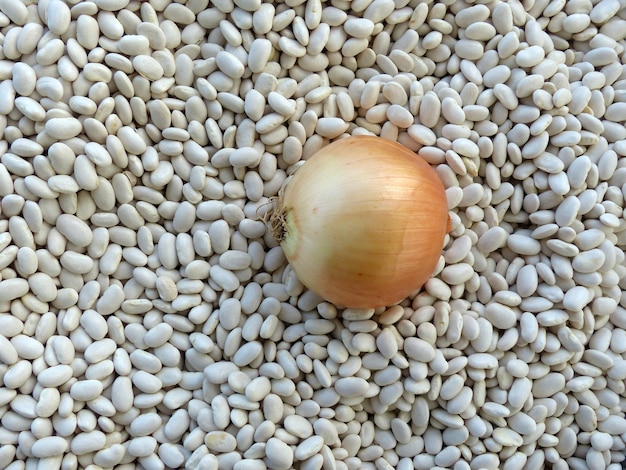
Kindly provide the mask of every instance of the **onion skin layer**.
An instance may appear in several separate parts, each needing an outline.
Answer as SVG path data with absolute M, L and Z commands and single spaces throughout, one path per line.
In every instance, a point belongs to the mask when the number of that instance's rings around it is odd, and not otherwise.
M 447 200 L 442 182 L 427 162 L 404 146 L 382 138 L 370 136 L 354 136 L 335 141 L 315 153 L 296 172 L 285 188 L 281 203 L 282 214 L 285 220 L 282 248 L 295 273 L 303 284 L 325 299 L 343 307 L 360 308 L 374 308 L 396 304 L 420 288 L 432 274 L 437 264 L 448 228 Z

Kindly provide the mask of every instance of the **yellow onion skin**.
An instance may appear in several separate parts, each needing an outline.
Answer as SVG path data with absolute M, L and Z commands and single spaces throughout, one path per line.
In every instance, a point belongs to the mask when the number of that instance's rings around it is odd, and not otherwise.
M 447 200 L 442 182 L 431 166 L 414 152 L 397 143 L 375 136 L 354 136 L 335 141 L 318 151 L 299 168 L 286 186 L 280 203 L 284 220 L 282 247 L 288 261 L 302 283 L 323 298 L 340 306 L 355 308 L 374 308 L 396 304 L 420 288 L 432 274 L 438 262 L 448 228 Z

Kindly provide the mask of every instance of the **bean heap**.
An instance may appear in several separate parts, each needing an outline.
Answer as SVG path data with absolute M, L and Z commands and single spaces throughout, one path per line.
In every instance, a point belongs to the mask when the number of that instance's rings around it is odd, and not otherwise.
M 332 469 L 619 469 L 626 456 L 626 284 L 624 200 L 626 196 L 626 7 L 621 0 L 441 0 L 287 0 L 268 3 L 257 0 L 39 0 L 0 0 L 0 468 L 7 469 Z M 377 134 L 418 151 L 435 167 L 446 188 L 452 225 L 436 273 L 421 292 L 397 306 L 374 310 L 339 309 L 302 287 L 260 217 L 287 177 L 317 149 L 348 134 Z

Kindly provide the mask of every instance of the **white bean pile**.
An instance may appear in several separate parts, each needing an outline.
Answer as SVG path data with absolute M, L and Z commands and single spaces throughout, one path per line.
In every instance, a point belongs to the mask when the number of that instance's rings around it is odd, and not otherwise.
M 624 200 L 626 196 L 626 5 L 620 0 L 439 1 L 401 0 L 287 0 L 269 4 L 256 0 L 92 0 L 0 0 L 0 468 L 7 469 L 338 469 L 619 469 L 626 456 L 626 284 Z M 447 189 L 452 228 L 435 275 L 415 297 L 383 310 L 340 310 L 303 288 L 259 216 L 287 178 L 315 150 L 347 134 L 377 134 L 419 151 L 436 169 Z

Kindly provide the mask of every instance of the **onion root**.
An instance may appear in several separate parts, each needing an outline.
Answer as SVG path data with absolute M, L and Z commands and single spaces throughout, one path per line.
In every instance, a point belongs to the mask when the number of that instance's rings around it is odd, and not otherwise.
M 278 196 L 271 197 L 268 203 L 272 206 L 263 214 L 261 218 L 268 228 L 275 241 L 279 244 L 287 237 L 287 213 L 283 201 L 283 192 L 281 188 Z

